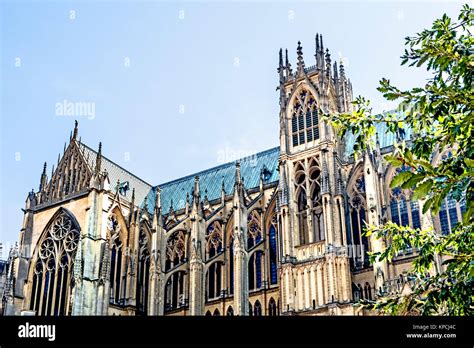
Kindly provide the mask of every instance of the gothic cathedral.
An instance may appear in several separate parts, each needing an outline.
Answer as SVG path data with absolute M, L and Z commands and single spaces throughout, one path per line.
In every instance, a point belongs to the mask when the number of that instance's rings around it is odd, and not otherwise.
M 412 199 L 410 191 L 389 188 L 388 184 L 396 171 L 383 161 L 383 155 L 393 151 L 394 136 L 379 126 L 376 144 L 355 160 L 351 150 L 353 138 L 339 139 L 331 125 L 319 119 L 318 111 L 338 113 L 351 111 L 352 84 L 346 76 L 343 64 L 332 63 L 328 49 L 324 50 L 322 35 L 315 35 L 315 64 L 306 67 L 301 46 L 298 42 L 296 66 L 294 72 L 288 59 L 288 51 L 278 53 L 280 146 L 154 187 L 105 157 L 100 143 L 97 150 L 85 145 L 79 137 L 77 122 L 63 153 L 48 177 L 45 163 L 38 191 L 27 194 L 19 242 L 10 252 L 3 298 L 4 313 L 8 315 L 259 315 L 367 315 L 353 304 L 362 298 L 372 299 L 380 294 L 402 290 L 411 280 L 408 271 L 416 250 L 407 250 L 390 263 L 369 263 L 368 252 L 383 249 L 383 242 L 363 235 L 365 222 L 376 225 L 388 220 L 414 227 L 434 226 L 440 232 L 447 233 L 458 220 L 464 207 L 448 199 L 437 216 L 420 211 L 420 202 Z

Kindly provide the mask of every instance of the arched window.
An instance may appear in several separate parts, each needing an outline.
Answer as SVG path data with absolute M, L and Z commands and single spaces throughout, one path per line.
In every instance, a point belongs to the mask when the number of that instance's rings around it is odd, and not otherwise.
M 249 260 L 248 275 L 249 273 L 249 290 L 253 290 L 260 289 L 262 285 L 262 260 L 263 252 L 259 250 L 253 253 Z
M 309 182 L 311 193 L 311 201 L 310 206 L 312 218 L 312 238 L 313 242 L 317 242 L 325 240 L 325 233 L 322 200 L 320 182 L 320 176 L 321 171 L 316 161 L 313 159 L 311 162 L 309 173 Z
M 221 297 L 222 283 L 223 279 L 222 278 L 222 272 L 223 262 L 217 261 L 210 265 L 206 274 L 206 288 L 207 300 L 212 300 Z
M 262 308 L 261 303 L 257 300 L 254 305 L 254 316 L 262 316 Z
M 440 208 L 439 215 L 439 219 L 441 231 L 444 235 L 451 233 L 460 220 L 462 220 L 462 216 L 466 210 L 466 202 L 464 194 L 460 202 L 458 202 L 449 195 L 443 201 Z
M 186 272 L 182 271 L 178 271 L 173 273 L 169 278 L 166 284 L 165 289 L 165 311 L 167 311 L 182 307 L 186 305 L 185 291 L 187 284 L 187 276 Z
M 277 316 L 278 314 L 277 305 L 273 297 L 271 297 L 269 302 L 268 309 L 269 316 Z
M 165 272 L 185 262 L 186 258 L 185 235 L 184 231 L 175 231 L 169 238 L 167 242 L 166 255 L 165 268 Z
M 231 295 L 233 294 L 234 286 L 234 261 L 233 242 L 233 236 L 231 235 L 229 239 L 229 254 L 228 258 L 229 270 L 228 268 L 229 274 L 229 294 Z
M 306 211 L 307 203 L 307 199 L 305 190 L 303 187 L 298 193 L 297 198 L 298 196 L 297 202 L 298 214 L 297 212 L 298 218 L 298 225 L 300 236 L 300 245 L 304 245 L 309 243 L 309 234 L 307 220 L 307 209 Z
M 220 313 L 218 309 L 216 308 L 214 311 L 213 316 L 220 316 Z
M 358 302 L 362 297 L 361 295 L 361 291 L 358 286 L 353 283 L 352 282 L 352 286 L 353 300 L 354 302 Z
M 65 211 L 61 210 L 48 226 L 44 238 L 39 247 L 37 258 L 33 271 L 32 286 L 30 304 L 30 309 L 35 311 L 39 315 L 65 315 L 67 311 L 71 278 L 71 272 L 77 247 L 80 240 L 79 225 Z
M 311 93 L 306 90 L 301 90 L 297 96 L 294 103 L 291 123 L 292 135 L 292 143 L 294 147 L 314 140 L 319 139 L 319 128 L 317 107 L 317 103 Z
M 250 249 L 254 246 L 258 244 L 262 239 L 262 224 L 261 213 L 257 210 L 253 210 L 248 214 L 247 231 L 247 248 Z
M 405 192 L 399 187 L 395 188 L 391 191 L 390 202 L 390 211 L 391 221 L 401 226 L 409 226 L 415 228 L 420 228 L 421 224 L 420 220 L 419 203 L 416 201 L 411 201 L 407 198 L 410 193 L 409 191 Z
M 212 316 L 212 313 L 208 310 L 205 315 L 206 316 Z
M 458 201 L 450 194 L 442 201 L 439 213 L 435 218 L 439 223 L 440 232 L 445 235 L 451 233 L 455 228 L 459 221 L 462 221 L 463 215 L 466 211 L 466 192 L 464 191 L 460 197 Z M 453 155 L 453 149 L 448 149 L 442 153 L 438 160 L 434 161 L 438 165 L 446 161 L 450 161 Z
M 270 275 L 270 284 L 272 285 L 277 284 L 278 280 L 277 267 L 277 247 L 278 243 L 277 238 L 277 215 L 275 212 L 272 216 L 268 234 L 269 234 L 269 241 Z
M 360 172 L 349 189 L 349 201 L 350 223 L 352 234 L 352 238 L 354 247 L 352 263 L 356 268 L 367 267 L 369 266 L 369 260 L 368 256 L 369 248 L 369 243 L 368 239 L 364 234 L 364 229 L 366 222 L 366 208 L 365 185 L 364 173 Z
M 251 303 L 249 301 L 249 316 L 253 316 L 253 308 Z
M 150 267 L 150 237 L 147 231 L 142 227 L 140 230 L 139 239 L 138 262 L 137 285 L 137 292 L 136 296 L 137 306 L 138 313 L 144 314 L 146 315 L 148 311 L 148 295 L 149 289 Z
M 372 293 L 370 284 L 367 282 L 366 282 L 364 287 L 364 291 L 365 299 L 367 299 L 371 300 L 372 298 Z
M 121 235 L 121 227 L 119 223 L 118 218 L 115 214 L 110 214 L 108 221 L 108 229 L 110 232 L 110 241 L 111 245 L 110 258 L 110 303 L 121 305 L 125 304 L 124 303 L 122 291 L 123 272 L 123 268 L 122 266 L 124 261 L 123 257 L 124 249 L 124 244 Z
M 298 232 L 300 245 L 304 245 L 309 243 L 309 235 L 307 217 L 307 206 L 306 183 L 306 176 L 303 164 L 299 162 L 295 166 L 295 189 L 296 195 L 297 213 Z
M 229 306 L 227 310 L 227 311 L 226 315 L 229 316 L 234 316 L 234 312 L 232 306 Z
M 220 221 L 215 221 L 209 225 L 206 232 L 206 251 L 208 259 L 213 257 L 219 254 L 223 251 L 223 239 L 222 226 Z

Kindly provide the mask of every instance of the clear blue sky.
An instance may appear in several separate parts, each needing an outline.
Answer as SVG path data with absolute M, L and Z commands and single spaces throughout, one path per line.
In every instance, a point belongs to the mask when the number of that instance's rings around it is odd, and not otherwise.
M 278 115 L 277 68 L 279 47 L 288 48 L 293 68 L 297 41 L 301 39 L 306 66 L 314 64 L 314 34 L 323 33 L 325 47 L 329 48 L 333 58 L 345 58 L 347 74 L 352 81 L 355 95 L 364 95 L 373 101 L 374 112 L 389 108 L 376 90 L 380 77 L 388 77 L 401 87 L 421 85 L 428 75 L 420 69 L 401 67 L 399 56 L 403 53 L 404 38 L 428 26 L 444 13 L 455 17 L 463 2 L 377 2 L 373 1 L 357 2 L 232 2 L 208 1 L 175 3 L 154 1 L 94 1 L 72 2 L 46 1 L 3 1 L 0 6 L 1 66 L 0 74 L 1 96 L 0 240 L 6 245 L 17 240 L 22 221 L 22 209 L 28 191 L 38 187 L 43 162 L 48 161 L 48 175 L 73 127 L 74 119 L 78 118 L 83 142 L 95 148 L 102 140 L 105 155 L 152 184 L 157 184 L 213 166 L 221 161 L 223 152 L 232 157 L 232 151 L 244 154 L 278 146 Z M 94 117 L 56 116 L 56 104 L 63 101 L 95 103 Z

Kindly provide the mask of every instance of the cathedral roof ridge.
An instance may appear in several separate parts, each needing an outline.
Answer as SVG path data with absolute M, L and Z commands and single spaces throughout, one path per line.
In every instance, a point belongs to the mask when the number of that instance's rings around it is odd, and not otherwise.
M 238 162 L 242 163 L 243 161 L 247 161 L 251 160 L 253 156 L 259 156 L 279 150 L 280 146 L 277 146 L 272 148 L 255 153 L 232 161 L 226 162 L 222 164 L 209 168 L 190 174 L 184 176 L 161 184 L 155 185 L 153 186 L 161 188 L 164 186 L 187 180 L 191 178 L 194 178 L 210 172 L 215 171 L 221 168 L 227 167 L 230 165 L 234 164 L 234 165 Z
M 147 197 L 147 202 L 155 202 L 157 188 L 160 188 L 160 195 L 162 211 L 167 212 L 173 204 L 173 210 L 177 211 L 185 207 L 186 201 L 186 195 L 193 191 L 195 177 L 199 175 L 200 195 L 203 200 L 206 190 L 208 200 L 212 201 L 221 197 L 223 186 L 226 193 L 229 194 L 233 192 L 235 181 L 235 164 L 239 161 L 241 168 L 241 174 L 244 181 L 245 189 L 259 188 L 262 172 L 265 176 L 264 181 L 265 185 L 279 181 L 278 162 L 280 151 L 280 147 L 275 147 L 260 152 L 195 173 L 155 186 L 149 193 Z M 148 204 L 149 213 L 153 213 L 154 207 Z
M 106 157 L 107 156 L 102 155 L 102 159 L 106 160 L 106 161 L 122 170 L 128 174 L 139 180 L 150 187 L 150 188 L 156 186 L 149 183 L 143 179 L 139 177 L 115 162 Z M 88 150 L 95 154 L 97 154 L 97 151 L 96 151 L 87 145 L 83 143 L 81 143 L 81 147 L 85 147 Z

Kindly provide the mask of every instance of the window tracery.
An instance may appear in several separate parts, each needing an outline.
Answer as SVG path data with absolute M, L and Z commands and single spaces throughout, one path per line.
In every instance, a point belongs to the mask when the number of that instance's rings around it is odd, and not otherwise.
M 176 231 L 168 238 L 166 250 L 165 271 L 168 271 L 173 268 L 185 262 L 186 258 L 185 235 L 185 231 Z
M 53 221 L 49 228 L 43 241 L 40 245 L 37 258 L 33 272 L 30 309 L 35 311 L 39 315 L 65 315 L 67 310 L 72 268 L 77 247 L 80 240 L 80 235 L 79 228 L 66 212 L 61 212 Z
M 219 254 L 223 251 L 223 238 L 222 225 L 220 221 L 215 221 L 209 225 L 206 232 L 206 248 L 207 258 L 211 258 Z
M 250 249 L 262 241 L 262 214 L 257 210 L 255 209 L 248 214 L 247 229 L 247 248 Z
M 319 125 L 317 105 L 316 101 L 313 96 L 309 91 L 302 89 L 296 97 L 293 107 L 293 111 L 291 120 L 292 140 L 293 147 L 306 143 L 319 139 Z

